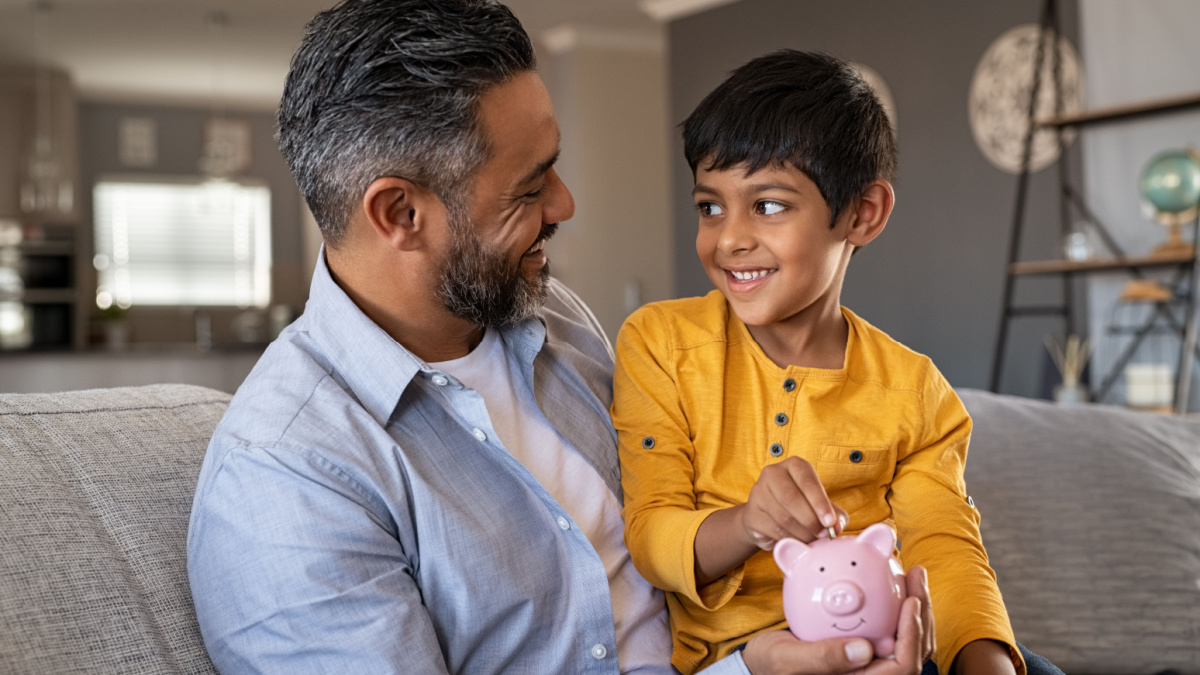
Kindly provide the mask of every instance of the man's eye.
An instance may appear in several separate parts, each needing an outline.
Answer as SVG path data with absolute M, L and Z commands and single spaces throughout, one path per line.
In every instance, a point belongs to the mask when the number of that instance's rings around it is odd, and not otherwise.
M 701 202 L 696 205 L 696 207 L 701 216 L 708 217 L 722 215 L 723 211 L 720 206 L 712 202 Z
M 545 190 L 545 186 L 544 185 L 531 192 L 526 193 L 523 197 L 530 200 L 535 200 L 539 198 L 543 195 Z
M 758 202 L 756 206 L 757 212 L 762 215 L 774 215 L 780 213 L 786 209 L 786 207 L 778 202 L 766 200 Z

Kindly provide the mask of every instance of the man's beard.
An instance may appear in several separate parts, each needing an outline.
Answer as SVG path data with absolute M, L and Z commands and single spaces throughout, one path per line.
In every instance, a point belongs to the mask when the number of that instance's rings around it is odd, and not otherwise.
M 468 218 L 451 213 L 450 220 L 453 242 L 443 263 L 439 286 L 439 296 L 443 304 L 451 313 L 479 327 L 498 327 L 516 324 L 536 314 L 546 299 L 549 275 L 549 263 L 543 266 L 534 281 L 529 280 L 518 265 L 513 267 L 504 252 L 490 249 L 476 234 Z M 558 227 L 556 223 L 543 226 L 539 239 L 546 240 L 553 236 Z

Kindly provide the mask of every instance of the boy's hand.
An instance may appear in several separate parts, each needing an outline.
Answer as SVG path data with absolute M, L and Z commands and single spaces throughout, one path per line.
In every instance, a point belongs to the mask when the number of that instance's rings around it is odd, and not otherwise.
M 752 675 L 788 674 L 793 675 L 919 675 L 925 661 L 931 658 L 935 647 L 933 617 L 924 570 L 915 565 L 906 576 L 909 596 L 902 605 L 894 658 L 875 658 L 870 642 L 861 638 L 839 638 L 813 642 L 800 641 L 787 631 L 772 631 L 758 635 L 751 639 L 743 652 L 743 661 Z
M 815 469 L 809 462 L 797 457 L 791 457 L 765 468 L 751 490 L 747 501 L 739 510 L 739 522 L 747 541 L 764 550 L 772 550 L 778 540 L 789 537 L 808 543 L 821 536 L 832 527 L 839 534 L 848 522 L 847 513 L 831 503 Z
M 752 488 L 746 503 L 716 510 L 701 523 L 694 542 L 696 583 L 698 589 L 722 576 L 761 550 L 771 550 L 777 541 L 786 537 L 793 537 L 807 543 L 819 537 L 827 537 L 830 527 L 838 535 L 849 521 L 846 512 L 831 503 L 812 465 L 796 456 L 766 467 Z

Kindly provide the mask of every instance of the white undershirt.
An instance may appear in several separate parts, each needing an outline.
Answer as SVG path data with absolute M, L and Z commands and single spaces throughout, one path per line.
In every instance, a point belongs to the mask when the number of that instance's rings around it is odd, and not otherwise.
M 559 436 L 538 407 L 534 396 L 518 369 L 519 361 L 509 355 L 497 329 L 488 329 L 478 347 L 463 358 L 429 365 L 450 374 L 482 396 L 494 428 L 505 448 L 529 471 L 580 527 L 604 564 L 608 579 L 614 615 L 619 667 L 622 673 L 670 673 L 671 644 L 663 595 L 649 584 L 635 569 L 623 540 L 623 523 L 620 506 L 611 490 L 589 462 Z

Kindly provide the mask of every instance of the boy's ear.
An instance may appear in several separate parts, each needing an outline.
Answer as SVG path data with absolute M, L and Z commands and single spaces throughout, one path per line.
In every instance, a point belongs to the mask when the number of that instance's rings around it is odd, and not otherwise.
M 362 208 L 371 233 L 385 241 L 387 246 L 398 251 L 412 251 L 423 247 L 429 242 L 431 226 L 436 222 L 445 220 L 445 209 L 439 198 L 427 189 L 403 178 L 395 177 L 381 177 L 374 180 L 365 191 L 362 200 Z
M 884 229 L 894 206 L 894 191 L 889 181 L 877 178 L 864 191 L 854 206 L 853 214 L 850 219 L 847 242 L 857 247 L 863 246 L 875 239 Z

